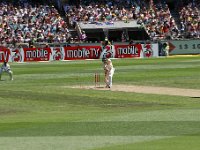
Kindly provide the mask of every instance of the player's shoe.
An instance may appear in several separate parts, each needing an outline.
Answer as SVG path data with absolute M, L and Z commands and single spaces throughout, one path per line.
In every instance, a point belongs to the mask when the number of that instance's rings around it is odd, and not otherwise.
M 111 88 L 111 86 L 107 85 L 106 84 L 106 88 Z

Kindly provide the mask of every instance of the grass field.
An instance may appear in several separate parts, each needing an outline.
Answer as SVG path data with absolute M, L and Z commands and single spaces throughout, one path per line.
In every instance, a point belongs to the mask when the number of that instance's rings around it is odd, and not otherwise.
M 80 87 L 88 85 L 94 86 L 94 73 L 97 72 L 101 74 L 101 82 L 103 78 L 102 64 L 100 60 L 86 61 L 53 62 L 43 63 L 10 63 L 14 74 L 14 81 L 9 81 L 8 75 L 4 74 L 2 76 L 3 81 L 0 81 L 0 150 L 189 150 L 199 150 L 200 144 L 200 97 L 175 96 L 112 91 L 106 90 L 83 89 Z M 140 85 L 183 88 L 184 89 L 196 89 L 200 90 L 200 56 L 188 57 L 157 58 L 147 59 L 114 59 L 113 63 L 116 69 L 113 80 L 113 87 L 115 84 L 132 85 Z M 69 88 L 75 86 L 81 88 Z

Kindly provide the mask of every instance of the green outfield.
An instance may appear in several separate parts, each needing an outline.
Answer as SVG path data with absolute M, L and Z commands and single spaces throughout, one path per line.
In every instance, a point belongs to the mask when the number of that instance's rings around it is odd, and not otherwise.
M 199 150 L 200 144 L 200 97 L 186 96 L 176 96 L 153 94 L 147 94 L 118 91 L 87 89 L 81 88 L 85 86 L 94 87 L 94 74 L 98 72 L 101 76 L 101 86 L 103 86 L 103 72 L 101 60 L 87 60 L 83 61 L 48 62 L 32 63 L 10 63 L 12 69 L 14 73 L 14 81 L 9 81 L 8 74 L 3 74 L 0 83 L 0 150 L 189 150 Z M 200 56 L 194 56 L 192 57 L 182 57 L 139 59 L 114 59 L 113 62 L 116 71 L 113 78 L 113 86 L 118 85 L 139 85 L 157 87 L 171 87 L 175 88 L 200 90 Z

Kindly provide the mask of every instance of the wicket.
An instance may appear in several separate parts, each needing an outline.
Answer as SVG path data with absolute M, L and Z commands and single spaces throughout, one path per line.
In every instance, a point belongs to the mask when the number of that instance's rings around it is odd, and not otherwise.
M 100 87 L 100 74 L 99 73 L 95 73 L 95 87 Z

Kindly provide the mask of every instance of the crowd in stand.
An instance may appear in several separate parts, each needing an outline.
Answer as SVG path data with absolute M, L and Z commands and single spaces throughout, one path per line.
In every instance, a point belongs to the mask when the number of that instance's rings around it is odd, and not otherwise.
M 86 23 L 99 22 L 108 22 L 113 23 L 116 21 L 123 21 L 128 22 L 133 20 L 145 28 L 147 32 L 150 36 L 152 40 L 159 39 L 173 38 L 177 38 L 183 35 L 187 37 L 198 38 L 200 37 L 200 15 L 199 6 L 195 5 L 192 3 L 187 6 L 182 7 L 180 11 L 181 26 L 179 31 L 177 24 L 176 24 L 174 19 L 171 15 L 168 5 L 162 2 L 154 4 L 152 0 L 141 1 L 139 0 L 101 0 L 97 1 L 91 0 L 83 1 L 79 7 L 71 6 L 66 5 L 64 8 L 66 15 L 68 23 L 61 17 L 58 11 L 54 6 L 44 5 L 33 5 L 29 3 L 25 0 L 20 0 L 23 2 L 20 4 L 16 4 L 5 2 L 0 2 L 0 44 L 6 43 L 9 44 L 21 43 L 44 42 L 52 43 L 53 42 L 69 42 L 71 39 L 71 35 L 69 31 L 68 24 L 71 24 L 71 26 L 75 27 L 76 22 L 82 21 Z
M 3 43 L 12 44 L 19 43 L 42 42 L 66 42 L 70 37 L 70 35 L 67 27 L 67 23 L 61 17 L 58 12 L 54 7 L 55 6 L 41 5 L 33 6 L 28 3 L 23 2 L 21 5 L 14 6 L 12 3 L 7 3 L 3 2 L 1 3 L 0 4 L 0 44 L 5 44 Z
M 152 39 L 166 39 L 177 38 L 179 35 L 179 31 L 174 19 L 171 15 L 168 5 L 166 4 L 159 3 L 155 5 L 152 2 L 149 7 L 150 8 L 143 7 L 140 12 L 139 19 L 138 17 L 138 22 L 139 22 L 145 26 L 146 30 L 149 34 Z
M 117 21 L 123 20 L 125 21 L 128 17 L 128 19 L 132 19 L 133 17 L 133 13 L 131 12 L 135 9 L 131 7 L 131 3 L 126 2 L 128 1 L 123 1 L 123 6 L 121 2 L 111 3 L 113 2 L 105 3 L 105 4 L 100 1 L 96 1 L 98 2 L 92 2 L 88 5 L 80 5 L 80 7 L 79 8 L 73 7 L 66 9 L 67 15 L 70 19 L 72 21 L 77 21 L 92 22 L 96 22 Z M 127 7 L 122 7 L 125 6 Z
M 199 11 L 200 5 L 193 3 L 191 3 L 186 6 L 185 6 L 181 9 L 179 13 L 180 15 L 181 25 L 181 29 L 180 29 L 182 34 L 186 37 L 189 38 L 200 38 L 200 9 Z
M 77 8 L 76 6 L 67 6 L 69 5 L 64 6 L 64 9 L 67 17 L 72 26 L 75 22 L 82 21 L 86 23 L 101 22 L 112 22 L 112 23 L 116 21 L 127 21 L 137 19 L 139 14 L 141 10 L 140 8 L 147 5 L 145 4 L 148 3 L 144 0 L 145 1 L 134 0 L 136 1 L 126 0 L 108 0 L 110 1 L 104 0 L 95 1 L 94 0 L 90 0 L 86 1 L 83 1 L 81 5 Z
M 145 27 L 148 33 L 152 39 L 159 39 L 173 37 L 173 38 L 177 37 L 179 33 L 178 28 L 175 22 L 175 21 L 171 15 L 167 4 L 164 4 L 164 5 L 160 3 L 156 5 L 153 4 L 152 0 L 149 4 L 149 1 L 133 1 L 127 0 L 123 1 L 117 0 L 112 0 L 108 1 L 100 1 L 96 2 L 93 1 L 89 1 L 89 3 L 85 3 L 79 7 L 78 8 L 74 7 L 69 8 L 65 9 L 68 17 L 72 25 L 76 22 L 81 21 L 89 23 L 98 22 L 109 22 L 113 23 L 116 21 L 124 21 L 128 23 L 129 21 L 134 20 L 136 21 L 144 27 Z
M 122 1 L 118 0 L 101 0 L 99 1 L 90 0 L 86 1 L 83 1 L 82 5 L 78 8 L 74 7 L 67 7 L 66 12 L 70 22 L 72 25 L 79 21 L 82 21 L 86 23 L 110 22 L 113 23 L 116 21 L 124 21 L 128 22 L 132 20 L 136 20 L 138 24 L 145 28 L 152 40 L 159 39 L 166 39 L 189 38 L 199 38 L 200 27 L 200 16 L 198 3 L 193 2 L 187 6 L 183 3 L 177 4 L 183 9 L 180 12 L 181 27 L 182 28 L 178 27 L 179 21 L 177 25 L 175 20 L 172 16 L 170 10 L 168 6 L 165 2 L 165 0 L 159 1 L 154 5 L 153 0 L 148 1 L 130 0 L 126 0 Z

